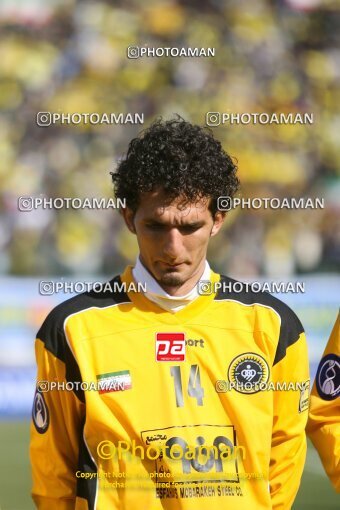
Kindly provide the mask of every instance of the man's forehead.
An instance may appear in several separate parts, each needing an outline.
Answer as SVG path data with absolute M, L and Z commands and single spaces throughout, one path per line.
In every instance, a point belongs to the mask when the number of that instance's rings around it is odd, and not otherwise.
M 143 216 L 148 217 L 162 221 L 173 220 L 171 221 L 181 222 L 196 221 L 203 217 L 208 213 L 209 199 L 207 198 L 198 199 L 193 202 L 189 202 L 184 196 L 179 196 L 171 200 L 166 194 L 159 192 L 142 193 L 139 207 L 143 212 Z

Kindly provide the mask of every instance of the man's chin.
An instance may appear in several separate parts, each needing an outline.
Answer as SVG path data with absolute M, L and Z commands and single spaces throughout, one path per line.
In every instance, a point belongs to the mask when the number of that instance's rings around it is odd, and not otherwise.
M 181 275 L 174 273 L 167 273 L 162 275 L 158 281 L 158 283 L 162 286 L 172 287 L 176 288 L 181 286 L 186 282 L 185 278 Z

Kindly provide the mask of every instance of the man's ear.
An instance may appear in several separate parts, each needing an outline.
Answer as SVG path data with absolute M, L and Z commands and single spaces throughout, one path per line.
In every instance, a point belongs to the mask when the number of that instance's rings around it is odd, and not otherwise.
M 217 211 L 215 214 L 214 218 L 214 222 L 213 226 L 211 230 L 210 236 L 212 237 L 216 235 L 218 233 L 222 226 L 224 222 L 226 215 L 226 213 L 222 211 Z
M 131 232 L 135 234 L 136 232 L 134 224 L 134 213 L 131 208 L 126 207 L 121 209 L 121 213 L 127 226 L 130 231 Z

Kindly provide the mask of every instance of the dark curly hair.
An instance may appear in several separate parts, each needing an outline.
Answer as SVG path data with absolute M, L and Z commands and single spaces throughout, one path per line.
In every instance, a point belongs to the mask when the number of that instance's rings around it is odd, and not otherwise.
M 194 125 L 178 117 L 169 121 L 157 120 L 137 138 L 130 142 L 127 154 L 119 163 L 116 172 L 111 173 L 116 198 L 126 199 L 126 205 L 134 211 L 138 208 L 141 193 L 152 191 L 158 188 L 162 188 L 168 197 L 170 201 L 178 197 L 183 197 L 183 203 L 194 203 L 203 198 L 211 198 L 209 206 L 213 218 L 217 210 L 217 197 L 222 196 L 233 197 L 239 186 L 239 181 L 236 175 L 237 167 L 234 161 L 223 149 L 220 142 L 215 139 L 210 129 Z

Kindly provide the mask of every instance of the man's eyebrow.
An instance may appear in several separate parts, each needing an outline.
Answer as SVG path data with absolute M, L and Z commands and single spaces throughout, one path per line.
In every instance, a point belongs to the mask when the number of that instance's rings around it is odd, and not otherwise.
M 181 227 L 199 227 L 204 225 L 206 221 L 202 220 L 198 220 L 198 221 L 187 222 L 185 223 L 176 225 L 176 226 Z M 167 226 L 170 224 L 168 222 L 164 222 L 153 218 L 145 218 L 143 222 L 154 225 Z
M 182 226 L 197 227 L 201 226 L 205 224 L 205 221 L 203 220 L 197 220 L 199 221 L 194 221 L 186 223 L 182 225 L 179 226 Z

